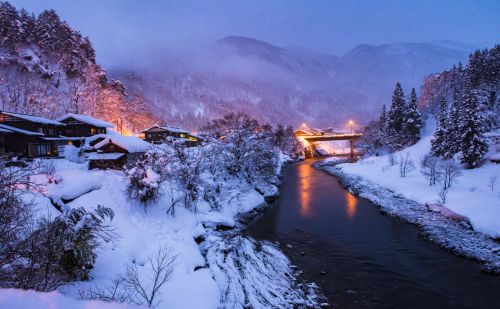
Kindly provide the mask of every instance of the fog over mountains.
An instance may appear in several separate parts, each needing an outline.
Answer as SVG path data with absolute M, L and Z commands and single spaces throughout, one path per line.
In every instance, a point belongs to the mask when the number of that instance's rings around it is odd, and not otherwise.
M 378 46 L 360 45 L 340 57 L 296 47 L 279 47 L 270 43 L 247 37 L 230 36 L 197 50 L 180 53 L 158 53 L 150 58 L 111 68 L 108 74 L 123 82 L 130 97 L 143 101 L 155 115 L 166 122 L 196 128 L 210 118 L 232 111 L 245 112 L 263 121 L 273 123 L 280 122 L 295 125 L 305 122 L 318 126 L 342 126 L 350 117 L 362 123 L 374 118 L 383 103 L 390 104 L 394 84 L 399 80 L 407 94 L 413 86 L 418 90 L 427 75 L 441 71 L 467 59 L 474 47 L 458 43 L 445 41 L 422 43 L 387 44 Z

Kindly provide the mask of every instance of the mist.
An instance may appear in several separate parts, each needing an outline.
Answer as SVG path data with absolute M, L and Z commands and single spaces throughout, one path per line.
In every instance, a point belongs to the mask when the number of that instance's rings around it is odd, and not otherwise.
M 412 42 L 426 42 L 440 40 L 457 41 L 482 48 L 493 45 L 498 38 L 500 1 L 431 1 L 287 1 L 283 0 L 265 1 L 180 1 L 147 1 L 113 0 L 65 1 L 13 0 L 13 5 L 38 13 L 47 8 L 55 9 L 62 18 L 91 39 L 96 50 L 98 62 L 108 68 L 118 65 L 129 64 L 149 58 L 166 59 L 173 54 L 184 54 L 202 49 L 218 40 L 231 35 L 245 36 L 260 39 L 283 47 L 296 46 L 310 50 L 341 56 L 359 44 L 379 45 L 389 43 Z

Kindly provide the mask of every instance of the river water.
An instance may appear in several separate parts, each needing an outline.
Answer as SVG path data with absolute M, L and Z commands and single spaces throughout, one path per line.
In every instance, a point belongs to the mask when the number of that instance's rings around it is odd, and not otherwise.
M 293 263 L 303 270 L 305 278 L 318 284 L 332 306 L 342 308 L 500 308 L 500 276 L 482 273 L 476 263 L 454 255 L 419 237 L 418 227 L 384 215 L 369 201 L 353 196 L 340 185 L 335 177 L 313 167 L 312 160 L 287 167 L 284 172 L 279 199 L 248 227 L 247 234 L 257 239 L 277 242 Z

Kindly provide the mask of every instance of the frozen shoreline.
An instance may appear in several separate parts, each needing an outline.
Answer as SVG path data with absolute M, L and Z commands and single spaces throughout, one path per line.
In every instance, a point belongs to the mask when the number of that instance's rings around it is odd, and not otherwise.
M 435 212 L 430 211 L 423 205 L 407 198 L 390 190 L 365 179 L 362 177 L 346 173 L 340 168 L 336 166 L 336 162 L 329 163 L 329 162 L 322 161 L 314 164 L 315 167 L 323 170 L 337 177 L 342 185 L 354 194 L 367 199 L 379 207 L 380 211 L 386 214 L 400 219 L 418 226 L 423 236 L 437 245 L 450 251 L 456 254 L 480 262 L 482 270 L 496 274 L 500 274 L 500 245 L 497 241 L 482 233 L 475 231 L 465 222 L 453 220 Z

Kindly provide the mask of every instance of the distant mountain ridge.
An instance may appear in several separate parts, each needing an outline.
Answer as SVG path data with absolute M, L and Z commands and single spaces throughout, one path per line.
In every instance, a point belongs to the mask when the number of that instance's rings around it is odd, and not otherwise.
M 383 44 L 379 46 L 359 45 L 341 57 L 294 47 L 281 47 L 257 39 L 239 36 L 230 36 L 217 41 L 207 49 L 183 60 L 186 64 L 180 70 L 162 66 L 162 71 L 152 73 L 146 69 L 130 71 L 126 68 L 116 69 L 110 72 L 114 77 L 123 81 L 129 93 L 142 99 L 147 106 L 154 106 L 167 121 L 193 127 L 206 120 L 231 111 L 244 111 L 263 121 L 274 122 L 279 121 L 294 125 L 304 122 L 314 123 L 319 126 L 342 125 L 349 117 L 364 123 L 372 118 L 383 104 L 389 104 L 394 84 L 399 80 L 408 94 L 412 87 L 419 89 L 427 75 L 437 72 L 467 59 L 469 52 L 464 44 L 452 42 Z M 141 77 L 140 85 L 126 76 Z M 161 89 L 160 93 L 153 89 Z

